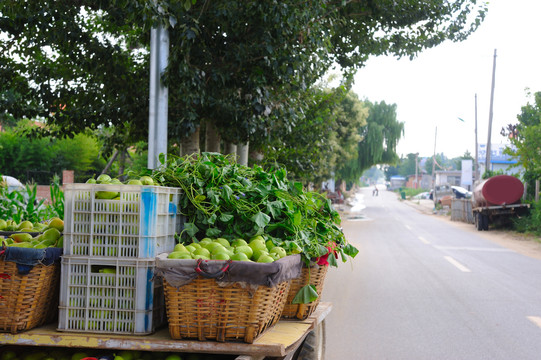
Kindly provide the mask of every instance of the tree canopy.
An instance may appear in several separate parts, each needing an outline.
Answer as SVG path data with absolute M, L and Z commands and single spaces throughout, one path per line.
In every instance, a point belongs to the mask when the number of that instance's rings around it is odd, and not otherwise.
M 486 2 L 474 0 L 429 0 L 421 2 L 409 0 L 313 1 L 308 4 L 292 0 L 197 1 L 133 0 L 54 2 L 42 0 L 0 2 L 0 122 L 23 117 L 43 119 L 49 126 L 45 128 L 34 128 L 34 132 L 57 136 L 72 136 L 87 129 L 106 127 L 115 129 L 109 143 L 128 144 L 148 137 L 148 83 L 150 28 L 159 22 L 168 28 L 171 45 L 169 63 L 164 79 L 169 88 L 169 143 L 175 143 L 196 131 L 202 121 L 212 122 L 226 141 L 265 143 L 270 131 L 282 126 L 285 133 L 291 131 L 321 94 L 309 90 L 331 69 L 338 66 L 346 83 L 370 56 L 386 55 L 415 57 L 419 52 L 447 41 L 461 41 L 477 29 L 486 14 Z M 366 149 L 362 151 L 376 151 L 383 162 L 392 160 L 391 146 L 384 149 Z M 377 130 L 368 127 L 365 137 L 376 136 Z M 383 134 L 383 138 L 390 139 L 391 134 Z M 372 165 L 365 161 L 360 167 Z

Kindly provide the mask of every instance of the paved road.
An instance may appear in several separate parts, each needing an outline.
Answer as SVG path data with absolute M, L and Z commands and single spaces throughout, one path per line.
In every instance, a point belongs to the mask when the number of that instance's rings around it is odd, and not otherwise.
M 333 309 L 326 321 L 326 360 L 360 359 L 365 360 L 442 360 L 446 359 L 459 360 L 516 360 L 541 359 L 541 261 L 517 253 L 481 237 L 473 227 L 456 226 L 433 215 L 426 215 L 399 201 L 394 193 L 380 190 L 378 197 L 372 197 L 371 189 L 365 189 L 362 193 L 366 207 L 358 213 L 358 219 L 349 220 L 344 216 L 344 230 L 349 241 L 359 248 L 360 254 L 352 261 L 329 270 L 321 300 L 333 302 Z

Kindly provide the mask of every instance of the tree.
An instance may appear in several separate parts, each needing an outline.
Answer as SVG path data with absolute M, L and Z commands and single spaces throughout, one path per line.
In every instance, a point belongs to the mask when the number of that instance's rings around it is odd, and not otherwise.
M 398 172 L 400 176 L 407 176 L 414 175 L 416 172 L 416 163 L 417 165 L 416 158 L 416 154 L 410 153 L 408 154 L 407 154 L 406 158 L 402 158 L 401 161 Z
M 533 96 L 533 102 L 529 102 L 521 108 L 521 112 L 517 117 L 518 122 L 514 124 L 509 124 L 501 130 L 502 136 L 508 137 L 513 147 L 507 147 L 504 152 L 514 157 L 517 161 L 516 166 L 522 166 L 524 170 L 524 180 L 529 183 L 528 189 L 535 189 L 534 182 L 541 177 L 541 92 L 536 92 Z
M 350 182 L 356 182 L 364 171 L 377 164 L 396 164 L 399 159 L 396 153 L 396 147 L 399 140 L 403 133 L 404 124 L 396 119 L 396 104 L 388 105 L 384 102 L 375 103 L 365 100 L 364 104 L 368 110 L 367 125 L 358 129 L 361 139 L 357 147 L 357 156 L 353 159 L 343 162 L 343 166 L 337 170 L 337 174 L 340 178 Z
M 46 132 L 59 136 L 70 136 L 87 128 L 114 127 L 120 136 L 110 139 L 114 143 L 125 143 L 142 139 L 147 135 L 148 103 L 148 65 L 149 29 L 159 21 L 169 28 L 172 45 L 169 64 L 165 78 L 170 90 L 169 133 L 172 142 L 177 142 L 188 134 L 196 134 L 202 120 L 213 122 L 225 141 L 237 142 L 263 140 L 267 135 L 264 129 L 275 128 L 281 122 L 286 129 L 293 128 L 302 109 L 312 100 L 304 95 L 328 70 L 339 64 L 347 80 L 371 56 L 387 54 L 413 57 L 424 49 L 435 46 L 446 40 L 462 41 L 477 28 L 484 17 L 487 4 L 473 0 L 430 0 L 419 3 L 408 0 L 354 1 L 311 0 L 310 6 L 293 0 L 276 1 L 207 1 L 131 0 L 59 2 L 30 0 L 25 2 L 7 1 L 0 4 L 1 49 L 0 54 L 0 98 L 5 107 L 4 117 L 43 117 L 50 126 Z

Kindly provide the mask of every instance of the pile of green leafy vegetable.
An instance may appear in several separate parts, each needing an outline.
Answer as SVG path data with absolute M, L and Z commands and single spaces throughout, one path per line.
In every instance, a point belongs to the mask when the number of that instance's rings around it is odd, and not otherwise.
M 161 185 L 182 188 L 180 200 L 181 211 L 185 218 L 184 229 L 179 239 L 185 243 L 200 240 L 205 237 L 213 238 L 222 237 L 231 241 L 237 238 L 249 238 L 260 235 L 282 246 L 290 253 L 301 253 L 307 261 L 320 258 L 332 252 L 335 256 L 328 256 L 328 262 L 334 266 L 339 253 L 343 262 L 357 254 L 358 250 L 347 242 L 340 226 L 341 219 L 338 213 L 324 195 L 311 191 L 305 191 L 301 183 L 289 181 L 285 169 L 266 171 L 257 165 L 252 168 L 240 165 L 231 157 L 217 153 L 202 153 L 184 157 L 168 156 L 165 164 L 162 157 L 162 166 L 152 172 L 152 177 Z

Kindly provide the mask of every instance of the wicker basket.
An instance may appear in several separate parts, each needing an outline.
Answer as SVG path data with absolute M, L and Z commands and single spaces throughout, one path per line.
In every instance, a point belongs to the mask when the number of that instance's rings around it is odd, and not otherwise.
M 303 267 L 301 277 L 292 280 L 291 283 L 286 303 L 282 312 L 281 317 L 285 319 L 297 318 L 303 320 L 310 316 L 317 307 L 319 303 L 323 288 L 328 266 L 315 266 L 311 267 Z M 317 292 L 319 296 L 316 300 L 308 304 L 292 304 L 294 297 L 301 288 L 308 284 L 308 282 L 316 287 Z
M 253 343 L 254 339 L 279 321 L 288 293 L 290 281 L 284 281 L 273 287 L 260 285 L 255 289 L 249 286 L 244 287 L 237 283 L 221 284 L 213 279 L 199 277 L 188 284 L 182 286 L 178 289 L 164 281 L 167 317 L 168 317 L 170 334 L 173 339 L 189 339 L 225 341 L 243 341 L 247 343 Z
M 27 275 L 19 275 L 16 263 L 0 259 L 0 332 L 9 332 L 14 334 L 20 332 L 54 321 L 58 313 L 59 280 L 60 274 L 60 264 L 47 265 L 35 265 Z

